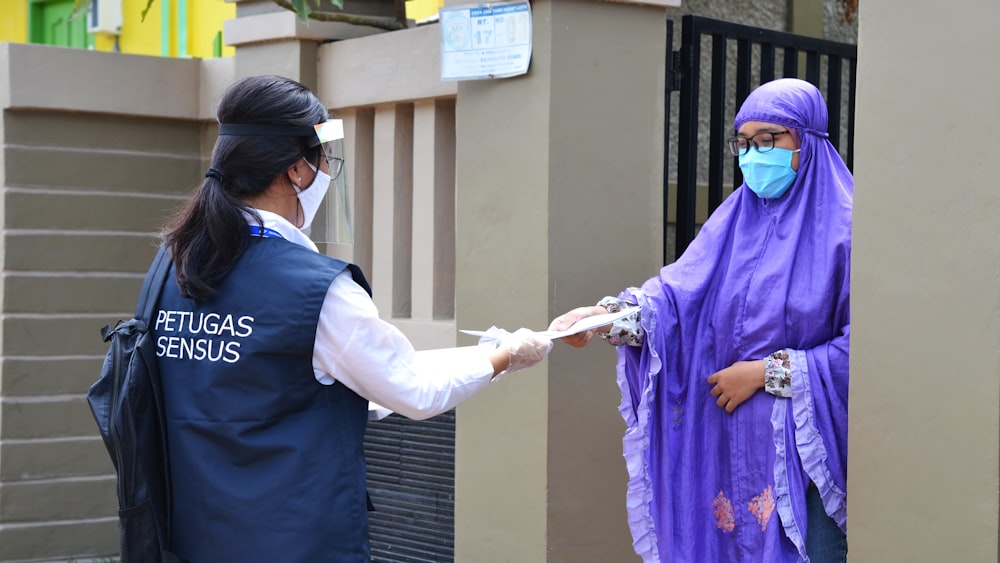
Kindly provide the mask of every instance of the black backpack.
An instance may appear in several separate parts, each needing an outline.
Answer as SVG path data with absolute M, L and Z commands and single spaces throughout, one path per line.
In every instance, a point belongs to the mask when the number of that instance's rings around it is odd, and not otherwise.
M 169 551 L 171 503 L 167 445 L 162 395 L 154 339 L 149 327 L 152 314 L 170 267 L 170 253 L 165 247 L 161 247 L 145 277 L 134 318 L 104 327 L 101 331 L 102 339 L 110 344 L 99 378 L 89 389 L 87 399 L 117 473 L 117 491 L 119 504 L 120 548 L 121 562 L 179 563 L 180 559 Z

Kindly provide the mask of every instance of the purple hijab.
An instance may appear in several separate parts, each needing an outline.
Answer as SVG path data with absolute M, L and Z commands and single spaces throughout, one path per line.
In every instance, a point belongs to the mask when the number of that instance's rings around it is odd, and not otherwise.
M 827 110 L 820 91 L 806 81 L 782 78 L 762 85 L 749 95 L 735 119 L 736 129 L 748 121 L 764 121 L 793 128 L 801 142 L 798 176 L 781 198 L 764 200 L 742 185 L 713 213 L 684 254 L 638 288 L 628 288 L 620 297 L 641 306 L 641 322 L 647 336 L 642 347 L 619 346 L 618 381 L 623 395 L 620 410 L 627 425 L 623 448 L 629 477 L 627 508 L 636 552 L 647 562 L 757 561 L 762 562 L 806 561 L 806 492 L 810 482 L 816 484 L 828 514 L 846 531 L 847 407 L 850 318 L 849 293 L 853 177 L 827 137 Z M 792 368 L 792 398 L 777 398 L 760 390 L 730 415 L 716 405 L 706 380 L 711 374 L 741 360 L 758 360 L 781 348 L 789 351 Z

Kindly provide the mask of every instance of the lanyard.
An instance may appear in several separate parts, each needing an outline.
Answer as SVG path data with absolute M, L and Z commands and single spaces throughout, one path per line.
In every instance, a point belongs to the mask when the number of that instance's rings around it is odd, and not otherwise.
M 269 238 L 284 238 L 281 234 L 274 230 L 266 227 L 262 229 L 259 225 L 250 225 L 249 227 L 251 235 L 260 237 Z

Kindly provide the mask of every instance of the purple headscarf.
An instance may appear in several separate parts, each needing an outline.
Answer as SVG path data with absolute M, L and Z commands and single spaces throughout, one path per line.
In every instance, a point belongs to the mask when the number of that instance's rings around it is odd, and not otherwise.
M 629 475 L 627 504 L 635 551 L 647 562 L 761 561 L 765 562 L 806 561 L 806 492 L 810 482 L 816 484 L 828 514 L 846 531 L 847 410 L 850 318 L 849 293 L 853 177 L 827 137 L 827 111 L 821 93 L 805 80 L 781 79 L 764 84 L 750 94 L 735 119 L 736 129 L 748 121 L 764 121 L 794 128 L 801 143 L 798 174 L 790 189 L 779 199 L 760 199 L 744 185 L 736 190 L 711 216 L 683 255 L 640 288 L 628 288 L 620 297 L 639 305 L 646 338 L 642 347 L 619 346 L 618 379 L 623 398 L 620 410 L 627 425 L 623 448 Z M 740 360 L 758 360 L 782 348 L 789 351 L 792 368 L 792 398 L 777 398 L 760 390 L 729 415 L 717 405 L 706 378 Z

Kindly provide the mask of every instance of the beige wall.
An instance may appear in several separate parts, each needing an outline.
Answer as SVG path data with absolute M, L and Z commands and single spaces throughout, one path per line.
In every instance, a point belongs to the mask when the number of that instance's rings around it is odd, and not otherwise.
M 0 103 L 3 144 L 0 161 L 4 231 L 1 238 L 3 302 L 0 381 L 0 560 L 59 560 L 114 553 L 118 545 L 113 470 L 85 400 L 86 389 L 95 380 L 107 348 L 98 335 L 102 324 L 131 316 L 142 277 L 155 251 L 158 231 L 170 211 L 182 202 L 201 174 L 206 121 L 202 107 L 218 96 L 209 90 L 227 81 L 227 61 L 198 62 L 100 53 L 30 45 L 0 44 Z
M 1000 20 L 1000 5 L 994 0 L 969 0 L 957 11 L 951 3 L 901 0 L 861 1 L 861 20 L 852 276 L 852 331 L 849 484 L 850 558 L 852 562 L 994 562 L 998 560 L 998 426 L 1000 422 L 1000 269 L 1000 153 L 996 140 L 1000 125 L 1000 79 L 995 58 L 995 23 Z

